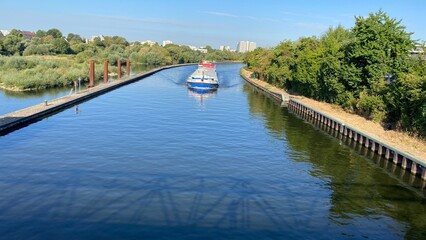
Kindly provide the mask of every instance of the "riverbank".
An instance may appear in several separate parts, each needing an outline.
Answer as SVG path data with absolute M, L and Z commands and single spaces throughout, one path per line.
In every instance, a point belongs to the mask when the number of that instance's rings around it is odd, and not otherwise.
M 104 84 L 100 84 L 90 88 L 88 88 L 76 93 L 41 103 L 33 106 L 0 116 L 0 135 L 10 132 L 32 123 L 47 116 L 51 115 L 77 104 L 98 96 L 120 87 L 134 82 L 158 72 L 163 70 L 180 66 L 186 66 L 194 64 L 177 64 L 175 65 L 171 65 L 159 67 L 130 77 L 128 76 L 118 80 Z
M 252 72 L 243 68 L 241 71 L 241 75 L 247 80 L 253 83 L 271 91 L 277 94 L 284 94 L 288 97 L 297 99 L 307 106 L 325 113 L 332 117 L 340 120 L 368 134 L 377 139 L 379 139 L 383 142 L 395 148 L 401 149 L 417 158 L 423 160 L 426 164 L 426 141 L 412 136 L 406 133 L 392 130 L 386 130 L 378 123 L 366 119 L 358 115 L 347 112 L 338 106 L 323 102 L 318 101 L 304 97 L 292 95 L 287 93 L 282 89 L 273 86 L 263 81 L 251 78 Z

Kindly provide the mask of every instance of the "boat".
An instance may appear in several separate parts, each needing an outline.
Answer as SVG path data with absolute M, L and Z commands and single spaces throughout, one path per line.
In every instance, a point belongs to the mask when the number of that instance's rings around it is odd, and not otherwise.
M 217 89 L 219 86 L 219 82 L 217 76 L 217 74 L 215 68 L 215 63 L 211 62 L 202 62 L 198 64 L 198 68 L 188 77 L 187 81 L 187 85 L 189 88 L 196 89 Z

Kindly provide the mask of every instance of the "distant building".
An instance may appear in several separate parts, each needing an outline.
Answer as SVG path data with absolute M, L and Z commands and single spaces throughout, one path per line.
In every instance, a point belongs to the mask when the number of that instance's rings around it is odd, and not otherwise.
M 245 41 L 240 41 L 237 45 L 237 51 L 241 53 L 249 52 L 254 50 L 255 48 L 256 50 L 256 44 L 255 42 Z
M 163 47 L 169 44 L 173 44 L 173 42 L 169 40 L 165 40 L 165 42 L 164 40 L 162 45 Z
M 425 46 L 420 44 L 416 44 L 414 50 L 413 48 L 410 52 L 411 54 L 415 54 L 424 53 L 424 50 Z
M 424 50 L 425 52 L 426 46 L 421 44 L 416 44 L 414 48 L 413 49 L 409 51 L 409 53 L 412 58 L 426 60 L 426 56 Z
M 7 36 L 10 32 L 10 30 L 0 30 L 0 32 L 1 32 L 3 36 Z
M 18 33 L 22 34 L 22 35 L 26 40 L 30 40 L 35 36 L 35 32 L 28 31 L 24 31 L 18 30 Z M 0 32 L 1 32 L 3 36 L 8 36 L 6 35 L 10 34 L 10 30 L 0 30 Z
M 35 38 L 35 32 L 25 31 L 19 31 L 17 32 L 21 33 L 26 40 L 31 40 L 34 36 Z
M 222 51 L 230 51 L 231 50 L 230 46 L 224 46 L 222 45 L 218 48 Z
M 150 40 L 145 40 L 147 41 L 143 41 L 139 43 L 143 45 L 146 44 L 150 46 L 156 45 L 157 43 L 157 42 Z
M 96 36 L 92 36 L 90 40 L 91 42 L 95 40 L 95 38 L 98 38 L 102 41 L 106 40 L 104 39 L 106 38 L 102 35 L 98 35 Z
M 192 45 L 188 45 L 188 46 L 191 50 L 195 50 L 194 51 L 198 49 L 197 47 Z
M 198 51 L 202 53 L 208 53 L 208 50 L 205 48 L 201 47 L 195 50 Z
M 199 48 L 195 46 L 191 45 L 188 45 L 189 48 L 194 51 L 198 51 L 202 53 L 207 53 L 208 50 L 204 47 L 199 47 Z

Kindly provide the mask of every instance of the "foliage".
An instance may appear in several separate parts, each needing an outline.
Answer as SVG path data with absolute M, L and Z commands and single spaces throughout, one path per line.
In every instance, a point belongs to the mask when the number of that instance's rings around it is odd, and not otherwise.
M 62 32 L 59 30 L 55 28 L 51 29 L 49 29 L 46 33 L 46 35 L 49 35 L 56 39 L 61 38 L 62 38 Z
M 292 71 L 292 75 L 291 80 L 287 85 L 287 87 L 297 92 L 306 96 L 315 98 L 318 96 L 319 88 L 318 82 L 316 78 L 318 74 L 320 65 L 320 57 L 319 40 L 314 37 L 309 38 L 301 38 L 295 45 L 294 56 L 293 63 L 291 67 Z
M 355 26 L 350 31 L 340 26 L 328 29 L 320 38 L 312 37 L 301 38 L 297 41 L 286 41 L 271 49 L 265 49 L 259 48 L 247 54 L 245 58 L 247 65 L 257 77 L 274 85 L 285 88 L 290 91 L 327 102 L 338 104 L 348 110 L 359 114 L 367 118 L 426 137 L 426 58 L 423 52 L 411 58 L 409 52 L 415 47 L 410 34 L 400 22 L 388 16 L 380 9 L 377 13 L 373 13 L 366 17 L 355 17 Z
M 345 81 L 342 77 L 344 64 L 343 63 L 345 55 L 343 50 L 352 39 L 352 35 L 350 31 L 345 29 L 340 25 L 335 28 L 329 28 L 325 34 L 321 37 L 320 41 L 322 54 L 320 62 L 320 66 L 318 74 L 318 78 L 319 92 L 317 98 L 332 103 L 344 104 L 352 98 L 346 92 Z
M 237 53 L 224 52 L 207 47 L 209 53 L 205 54 L 198 51 L 192 50 L 187 46 L 180 46 L 172 44 L 162 47 L 157 44 L 152 46 L 136 44 L 130 44 L 125 38 L 118 36 L 106 36 L 102 39 L 97 37 L 87 43 L 79 34 L 69 33 L 65 38 L 60 30 L 54 28 L 46 31 L 39 29 L 31 40 L 25 40 L 20 31 L 14 29 L 7 36 L 0 39 L 0 54 L 10 57 L 0 57 L 0 86 L 10 88 L 27 89 L 57 87 L 71 84 L 76 79 L 80 77 L 87 80 L 88 76 L 88 60 L 93 60 L 98 64 L 102 64 L 106 59 L 109 63 L 111 71 L 116 71 L 117 60 L 122 59 L 122 64 L 128 59 L 137 64 L 158 65 L 186 63 L 193 63 L 207 59 L 219 61 L 231 61 L 240 60 L 242 55 Z M 100 79 L 103 75 L 102 67 L 95 67 L 96 74 Z M 24 57 L 17 56 L 22 54 Z
M 17 33 L 12 30 L 7 36 L 2 39 L 2 45 L 3 51 L 5 55 L 20 55 L 24 50 L 25 49 L 24 44 L 24 39 L 21 34 Z
M 0 80 L 1 84 L 8 88 L 31 89 L 38 89 L 64 86 L 69 84 L 74 80 L 81 76 L 84 79 L 88 79 L 88 75 L 87 64 L 75 64 L 72 60 L 65 58 L 48 59 L 41 57 L 30 57 L 15 56 L 11 57 L 0 57 L 0 63 L 2 63 L 0 67 Z M 96 75 L 100 78 L 101 74 Z

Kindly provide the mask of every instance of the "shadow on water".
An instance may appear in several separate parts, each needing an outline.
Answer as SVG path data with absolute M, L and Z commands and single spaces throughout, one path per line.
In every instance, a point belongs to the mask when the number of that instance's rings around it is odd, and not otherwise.
M 298 152 L 304 152 L 305 156 L 295 155 L 292 159 L 296 162 L 305 162 L 313 165 L 313 169 L 309 170 L 310 175 L 324 180 L 332 191 L 331 201 L 330 218 L 338 223 L 347 224 L 349 219 L 355 219 L 359 216 L 366 216 L 373 218 L 379 214 L 384 214 L 408 225 L 405 238 L 426 238 L 426 199 L 425 182 L 384 159 L 373 154 L 363 147 L 345 138 L 336 138 L 336 133 L 326 127 L 306 122 L 289 112 L 287 108 L 283 108 L 251 86 L 247 84 L 243 88 L 247 95 L 251 114 L 265 119 L 265 126 L 269 131 L 270 135 L 279 139 L 285 139 L 289 146 Z
M 123 230 L 124 234 L 129 234 L 129 226 L 138 227 L 137 232 L 139 238 L 144 231 L 164 235 L 164 233 L 156 233 L 156 228 L 173 232 L 174 239 L 198 232 L 205 235 L 212 234 L 216 238 L 221 235 L 233 238 L 245 237 L 254 238 L 250 234 L 278 236 L 284 236 L 288 233 L 285 226 L 292 224 L 283 215 L 277 212 L 273 208 L 277 203 L 273 200 L 276 193 L 258 187 L 256 182 L 249 178 L 218 177 L 206 176 L 191 176 L 175 174 L 156 174 L 133 172 L 84 170 L 80 172 L 77 180 L 75 173 L 71 170 L 58 171 L 62 180 L 53 182 L 49 177 L 52 173 L 46 169 L 36 171 L 37 178 L 32 178 L 30 182 L 23 176 L 15 176 L 21 179 L 14 189 L 2 189 L 15 194 L 21 201 L 2 205 L 5 210 L 2 214 L 2 219 L 10 219 L 2 224 L 3 228 L 12 227 L 22 227 L 28 225 L 37 232 L 28 231 L 2 236 L 8 238 L 28 238 L 27 234 L 37 234 L 32 237 L 60 234 L 64 234 L 64 229 L 73 229 L 92 236 L 118 236 L 117 231 Z M 61 211 L 54 211 L 49 207 L 60 198 Z M 31 185 L 34 190 L 30 192 L 22 192 L 20 187 Z M 35 207 L 29 200 L 46 199 Z M 46 222 L 38 216 L 49 216 Z M 86 189 L 93 189 L 85 194 L 80 193 Z M 47 194 L 52 194 L 48 200 L 43 197 Z M 0 183 L 7 183 L 7 179 L 1 179 Z M 28 214 L 14 217 L 23 212 Z M 253 213 L 257 213 L 256 218 L 252 218 Z M 50 216 L 50 212 L 55 212 L 54 216 Z M 130 184 L 128 176 L 133 180 Z M 112 230 L 111 226 L 119 227 Z M 223 187 L 229 191 L 223 192 Z M 96 228 L 96 233 L 90 230 Z M 57 227 L 53 229 L 51 223 Z M 87 226 L 81 228 L 82 223 Z M 91 176 L 97 176 L 94 180 Z
M 140 83 L 138 91 L 133 91 L 144 101 L 133 102 L 133 107 L 144 106 L 123 118 L 129 109 L 123 106 L 130 103 L 132 88 L 123 88 L 117 92 L 123 99 L 115 97 L 95 100 L 83 108 L 93 112 L 77 116 L 72 112 L 67 111 L 50 120 L 5 138 L 1 138 L 0 179 L 0 234 L 5 239 L 134 239 L 149 238 L 198 239 L 202 238 L 223 239 L 303 239 L 358 238 L 365 236 L 375 239 L 404 238 L 425 238 L 425 201 L 417 187 L 407 186 L 390 172 L 379 167 L 360 150 L 345 146 L 344 139 L 339 140 L 298 118 L 246 84 L 242 88 L 234 88 L 239 95 L 220 89 L 212 93 L 196 93 L 170 83 L 171 79 L 185 79 L 194 69 L 190 67 L 161 71 L 149 80 Z M 216 106 L 212 111 L 195 111 L 191 108 L 170 104 L 186 94 L 191 98 L 215 98 Z M 214 128 L 206 133 L 204 128 L 195 128 L 199 120 L 213 124 Z M 155 96 L 164 92 L 170 99 L 161 106 Z M 202 148 L 197 143 L 208 140 L 215 153 Z M 153 90 L 159 82 L 170 88 Z M 166 81 L 156 77 L 168 72 Z M 232 75 L 229 80 L 230 86 L 237 83 Z

